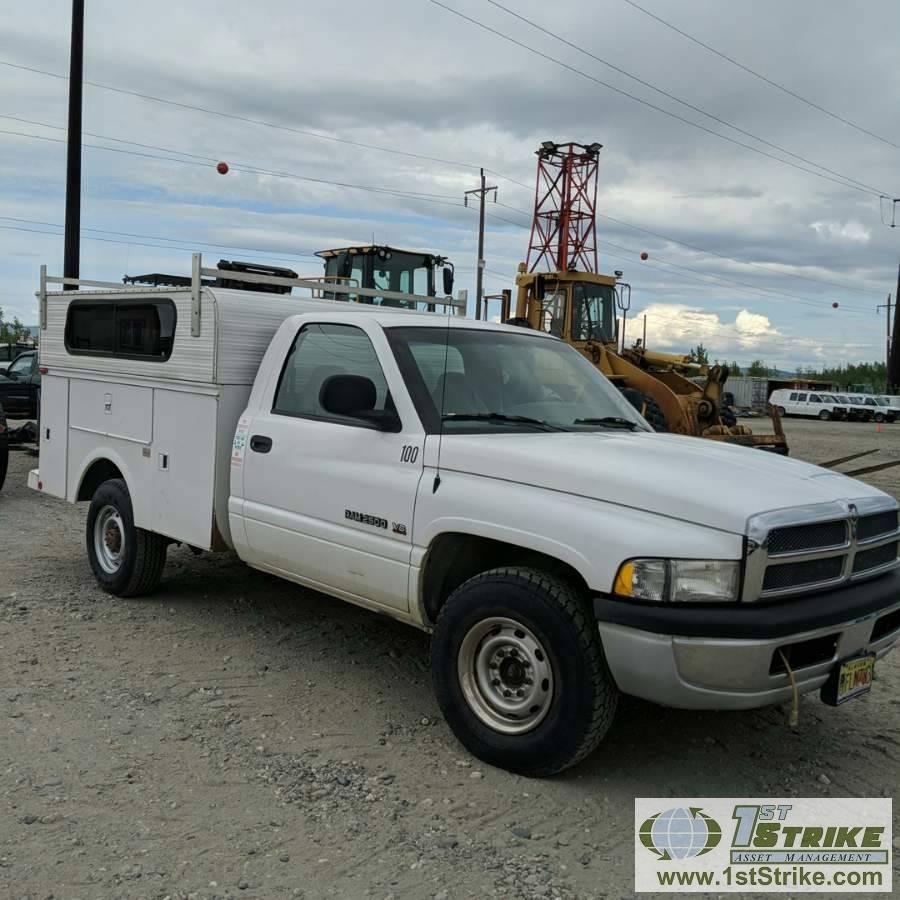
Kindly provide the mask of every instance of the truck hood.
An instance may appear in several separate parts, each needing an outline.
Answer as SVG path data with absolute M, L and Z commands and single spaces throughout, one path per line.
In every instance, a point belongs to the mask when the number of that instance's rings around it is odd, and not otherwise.
M 598 432 L 468 435 L 443 435 L 441 469 L 506 480 L 625 506 L 739 534 L 744 534 L 748 517 L 758 513 L 795 506 L 887 495 L 859 481 L 811 464 L 759 450 L 690 437 L 654 433 L 605 431 Z

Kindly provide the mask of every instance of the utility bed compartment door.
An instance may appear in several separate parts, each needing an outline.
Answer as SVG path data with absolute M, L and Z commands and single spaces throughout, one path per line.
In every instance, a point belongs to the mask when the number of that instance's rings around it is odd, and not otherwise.
M 70 427 L 74 429 L 145 444 L 151 443 L 153 430 L 153 388 L 110 382 L 72 378 L 70 388 Z
M 214 512 L 214 494 L 216 455 L 216 422 L 218 399 L 216 395 L 189 393 L 172 390 L 156 389 L 154 399 L 155 422 L 152 452 L 153 490 L 153 531 L 202 549 L 211 549 Z
M 69 379 L 64 377 L 49 375 L 42 378 L 41 396 L 40 445 L 39 468 L 42 491 L 53 496 L 65 498 L 67 486 L 67 456 L 69 401 Z

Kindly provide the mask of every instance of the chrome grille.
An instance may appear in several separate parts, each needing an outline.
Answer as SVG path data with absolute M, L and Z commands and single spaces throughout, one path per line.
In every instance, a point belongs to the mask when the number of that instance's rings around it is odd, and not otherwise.
M 846 556 L 834 556 L 825 558 L 806 561 L 769 566 L 766 570 L 763 585 L 763 591 L 780 590 L 795 587 L 799 587 L 832 581 L 842 577 Z
M 867 516 L 860 516 L 857 527 L 857 540 L 865 541 L 896 532 L 898 527 L 898 512 L 895 510 Z
M 782 598 L 835 587 L 845 583 L 878 576 L 899 566 L 900 533 L 897 503 L 887 498 L 870 497 L 857 500 L 842 501 L 778 510 L 752 517 L 748 523 L 748 543 L 742 599 L 746 602 Z
M 848 525 L 846 519 L 815 524 L 793 526 L 773 529 L 769 534 L 766 543 L 769 556 L 802 551 L 838 547 L 847 543 Z
M 853 565 L 853 573 L 856 574 L 884 566 L 897 561 L 898 553 L 898 543 L 892 543 L 872 549 L 863 550 L 857 553 Z

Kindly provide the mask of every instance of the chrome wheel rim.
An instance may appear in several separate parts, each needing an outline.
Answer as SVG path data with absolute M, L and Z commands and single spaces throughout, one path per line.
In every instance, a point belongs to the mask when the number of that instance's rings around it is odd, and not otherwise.
M 458 659 L 458 674 L 460 686 L 469 707 L 481 722 L 496 731 L 506 734 L 520 734 L 536 728 L 546 716 L 552 704 L 554 685 L 552 668 L 545 648 L 528 628 L 510 618 L 492 617 L 481 621 L 470 629 L 461 643 Z
M 112 575 L 117 573 L 121 567 L 124 554 L 125 530 L 121 515 L 117 509 L 110 505 L 106 505 L 99 512 L 95 521 L 93 538 L 95 555 L 102 569 L 108 574 Z

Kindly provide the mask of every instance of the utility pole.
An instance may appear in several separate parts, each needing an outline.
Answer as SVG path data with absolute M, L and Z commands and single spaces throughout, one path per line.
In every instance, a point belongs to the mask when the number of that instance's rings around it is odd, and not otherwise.
M 494 203 L 497 199 L 497 186 L 486 186 L 484 168 L 480 170 L 481 187 L 466 192 L 464 198 L 464 205 L 468 207 L 468 199 L 470 195 L 479 195 L 479 220 L 478 253 L 476 280 L 476 319 L 481 320 L 483 287 L 483 275 L 485 266 L 484 253 L 485 209 L 485 201 L 487 193 L 494 191 Z
M 64 257 L 63 274 L 65 278 L 78 278 L 80 274 L 80 217 L 81 189 L 82 123 L 84 13 L 84 0 L 73 0 L 72 5 L 67 146 L 66 195 L 64 237 Z M 64 285 L 65 290 L 77 290 L 77 285 Z
M 891 309 L 892 307 L 891 296 L 889 293 L 886 304 L 877 305 L 876 310 L 879 311 L 883 308 L 887 310 L 886 321 L 886 366 L 890 366 L 891 344 Z M 900 290 L 900 272 L 898 272 L 898 290 Z

